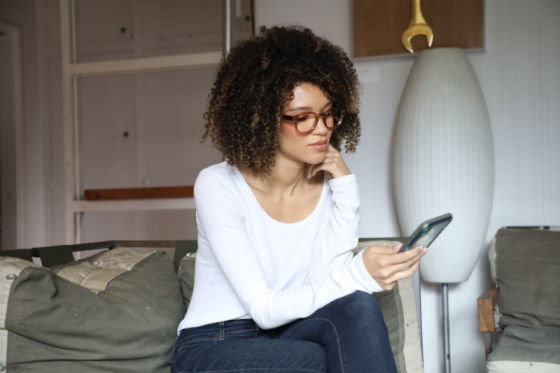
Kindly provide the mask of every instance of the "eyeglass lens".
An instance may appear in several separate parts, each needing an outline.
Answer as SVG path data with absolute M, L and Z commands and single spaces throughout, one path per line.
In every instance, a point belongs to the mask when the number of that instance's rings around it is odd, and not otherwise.
M 323 120 L 324 125 L 328 128 L 333 128 L 335 125 L 335 121 L 340 122 L 339 118 L 335 118 L 335 116 L 332 111 L 328 111 L 330 112 L 323 113 L 307 112 L 292 116 L 287 116 L 292 122 L 296 127 L 298 131 L 303 133 L 307 132 L 311 132 L 317 125 L 319 119 Z

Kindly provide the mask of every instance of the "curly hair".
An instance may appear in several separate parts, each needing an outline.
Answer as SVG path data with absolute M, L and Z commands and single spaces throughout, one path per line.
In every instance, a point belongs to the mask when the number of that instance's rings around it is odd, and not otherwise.
M 203 139 L 211 138 L 214 145 L 224 156 L 229 164 L 248 169 L 257 174 L 269 173 L 274 163 L 283 106 L 293 95 L 293 88 L 302 83 L 310 83 L 318 86 L 333 105 L 333 110 L 345 113 L 342 123 L 333 130 L 330 143 L 340 151 L 343 141 L 347 152 L 354 152 L 360 136 L 358 77 L 352 63 L 341 48 L 317 36 L 308 28 L 296 27 L 276 27 L 264 30 L 262 34 L 236 45 L 221 63 L 209 97 L 208 110 L 205 114 L 206 123 Z

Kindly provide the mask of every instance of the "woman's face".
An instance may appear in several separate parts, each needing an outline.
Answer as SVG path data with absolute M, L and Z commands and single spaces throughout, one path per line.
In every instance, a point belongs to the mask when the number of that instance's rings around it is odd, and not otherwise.
M 317 164 L 323 162 L 327 151 L 332 130 L 326 127 L 323 119 L 319 119 L 314 129 L 308 134 L 300 134 L 290 120 L 282 119 L 279 137 L 279 144 L 277 153 L 277 157 L 282 157 L 297 163 Z M 330 112 L 332 104 L 319 87 L 310 83 L 301 83 L 294 88 L 292 97 L 284 106 L 282 115 L 293 116 L 306 112 L 313 112 L 321 114 Z

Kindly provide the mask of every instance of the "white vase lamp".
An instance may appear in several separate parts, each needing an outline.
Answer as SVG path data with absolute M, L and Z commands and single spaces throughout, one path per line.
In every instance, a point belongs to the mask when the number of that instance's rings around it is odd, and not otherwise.
M 438 48 L 426 50 L 419 54 L 413 66 L 404 89 L 397 115 L 392 156 L 393 187 L 398 220 L 403 234 L 409 234 L 424 220 L 448 212 L 453 213 L 453 221 L 430 247 L 428 254 L 421 260 L 420 273 L 425 281 L 436 283 L 454 283 L 466 281 L 483 249 L 492 205 L 494 182 L 494 160 L 492 136 L 487 109 L 479 83 L 472 67 L 461 48 Z
M 492 206 L 494 183 L 494 157 L 492 136 L 487 109 L 479 83 L 472 67 L 461 48 L 436 48 L 425 50 L 418 55 L 409 75 L 400 103 L 396 120 L 392 151 L 392 178 L 397 217 L 403 234 L 408 236 L 424 220 L 449 212 L 453 215 L 453 221 L 432 244 L 420 264 L 420 275 L 424 281 L 442 284 L 442 301 L 445 372 L 450 372 L 448 291 L 448 283 L 457 283 L 467 280 L 483 250 Z

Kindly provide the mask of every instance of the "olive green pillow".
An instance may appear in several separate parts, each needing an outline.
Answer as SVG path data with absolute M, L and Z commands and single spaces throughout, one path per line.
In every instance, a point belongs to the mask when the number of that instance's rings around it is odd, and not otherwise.
M 522 229 L 502 228 L 496 233 L 489 253 L 492 275 L 499 289 L 500 298 L 498 302 L 499 324 L 503 331 L 497 345 L 488 357 L 488 361 L 524 361 L 560 364 L 559 346 L 560 342 L 560 232 L 540 229 Z
M 493 270 L 493 275 L 500 292 L 498 304 L 501 315 L 500 326 L 515 325 L 531 327 L 551 327 L 560 328 L 560 232 L 556 231 L 533 229 L 500 229 L 495 236 L 490 254 Z
M 560 328 L 539 328 L 527 327 L 519 325 L 508 325 L 503 331 L 496 346 L 488 356 L 488 361 L 525 361 L 558 364 L 556 368 L 560 373 L 560 355 L 559 351 L 560 345 Z
M 0 258 L 0 292 L 4 292 L 0 309 L 0 321 L 7 348 L 4 353 L 7 360 L 7 369 L 11 372 L 169 372 L 169 359 L 176 337 L 176 328 L 185 311 L 179 282 L 172 262 L 164 252 L 146 253 L 128 248 L 116 248 L 83 260 L 50 270 L 33 266 L 23 260 L 12 258 Z
M 179 276 L 182 291 L 184 304 L 186 309 L 188 308 L 192 295 L 194 288 L 194 277 L 195 269 L 196 253 L 187 253 L 181 260 L 178 269 L 178 278 Z

